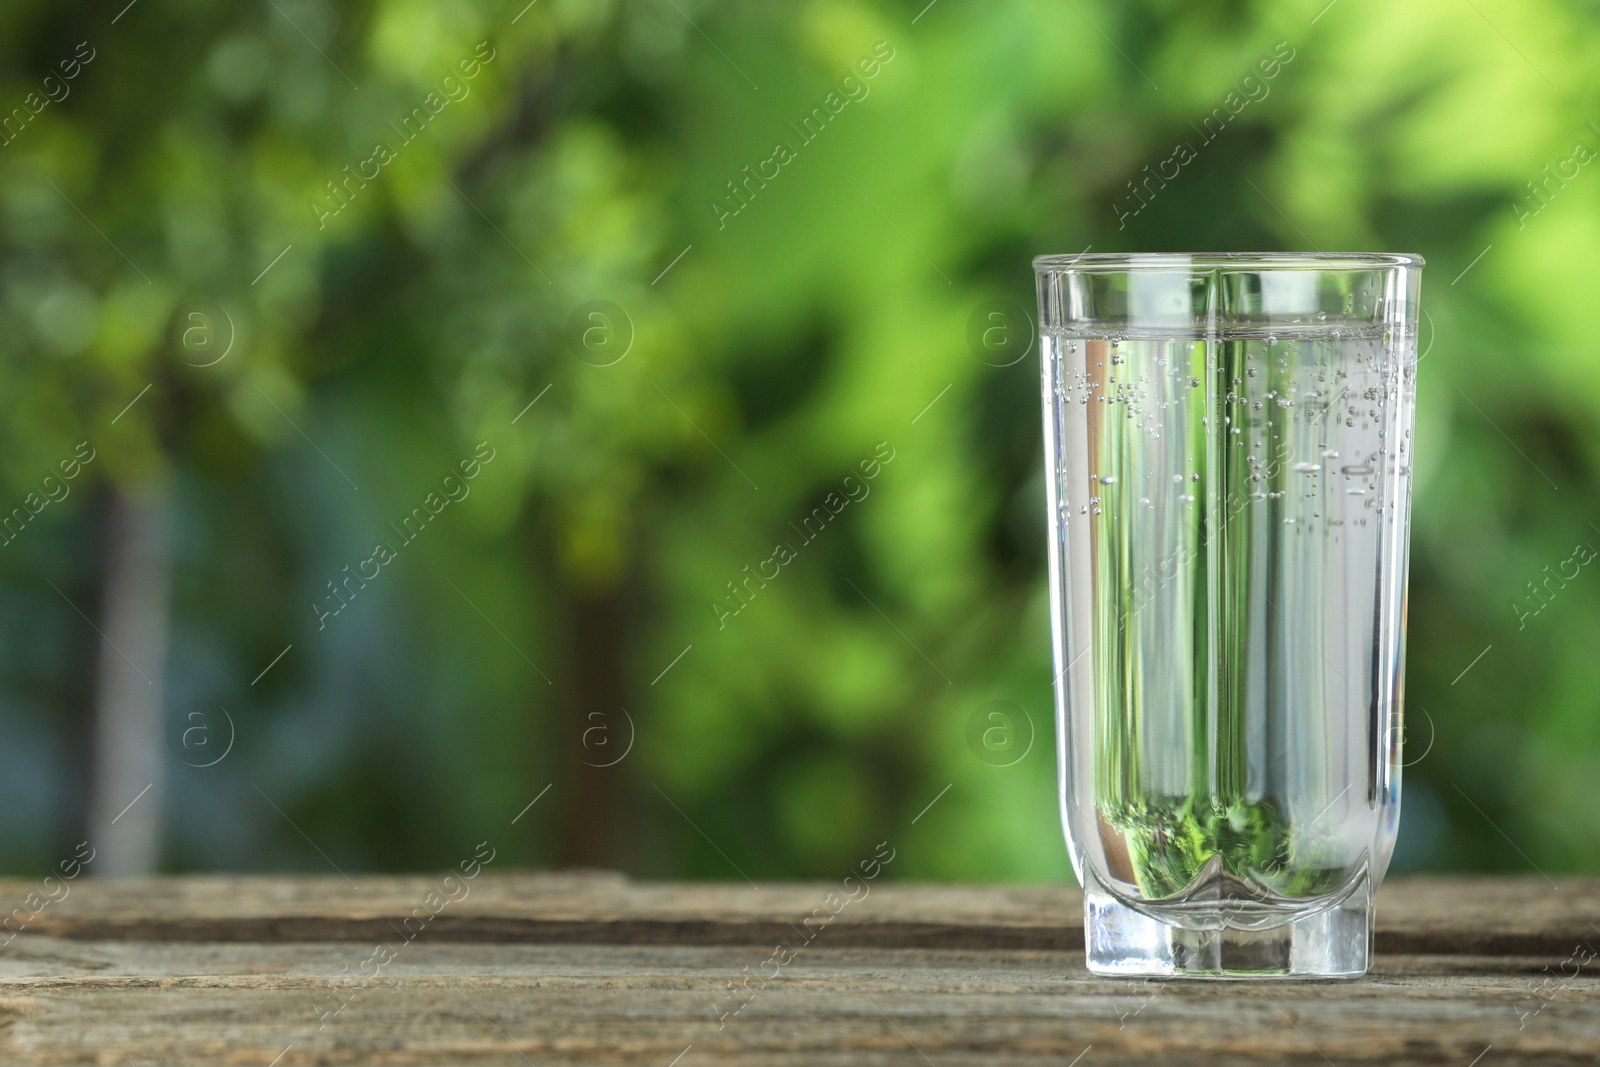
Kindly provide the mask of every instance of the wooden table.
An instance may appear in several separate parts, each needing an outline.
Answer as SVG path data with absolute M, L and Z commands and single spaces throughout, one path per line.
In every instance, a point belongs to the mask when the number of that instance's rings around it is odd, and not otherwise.
M 636 884 L 609 874 L 527 874 L 480 871 L 472 880 L 439 876 L 334 878 L 197 877 L 129 883 L 57 882 L 45 907 L 14 912 L 0 959 L 0 1064 L 278 1064 L 546 1064 L 978 1065 L 1447 1064 L 1455 1067 L 1600 1063 L 1600 897 L 1600 879 L 1397 878 L 1382 886 L 1375 972 L 1357 982 L 1172 983 L 1093 979 L 1084 971 L 1079 893 L 1069 888 L 973 888 L 874 884 L 852 901 L 835 885 Z M 0 881 L 0 899 L 17 908 L 40 883 Z

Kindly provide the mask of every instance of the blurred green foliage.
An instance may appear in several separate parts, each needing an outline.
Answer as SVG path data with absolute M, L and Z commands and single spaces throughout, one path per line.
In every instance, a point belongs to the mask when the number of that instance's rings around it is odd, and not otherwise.
M 613 864 L 640 875 L 755 879 L 833 875 L 891 839 L 899 877 L 996 881 L 1070 878 L 1056 814 L 1036 355 L 998 368 L 968 345 L 968 320 L 989 300 L 1032 305 L 1032 255 L 1094 250 L 1399 250 L 1426 254 L 1408 679 L 1410 747 L 1398 868 L 1592 869 L 1600 825 L 1591 790 L 1600 762 L 1600 570 L 1530 591 L 1582 543 L 1599 547 L 1595 424 L 1600 415 L 1600 171 L 1545 179 L 1600 133 L 1600 24 L 1590 3 L 1140 3 L 632 0 L 139 1 L 132 6 L 11 0 L 0 17 L 0 271 L 0 489 L 15 507 L 86 440 L 97 457 L 0 552 L 1 867 L 22 873 L 48 864 L 81 837 L 108 494 L 157 494 L 173 522 L 164 867 L 327 869 L 265 794 L 345 870 L 450 865 L 486 837 L 514 864 Z M 216 767 L 180 759 L 187 712 L 219 707 L 232 714 L 237 744 Z M 483 441 L 496 457 L 410 544 L 393 532 Z M 1015 763 L 974 753 L 972 716 L 996 699 L 1026 712 L 1012 718 Z M 312 608 L 382 540 L 399 550 L 334 618 Z M 1182 144 L 1195 156 L 1125 219 L 1132 189 Z M 1209 143 L 1198 128 L 1233 92 L 1250 100 Z M 1260 90 L 1244 82 L 1283 42 L 1294 55 Z M 795 558 L 733 597 L 784 541 Z M 808 140 L 795 128 L 819 106 L 829 120 Z M 62 80 L 82 41 L 95 58 Z M 868 483 L 860 464 L 893 453 Z

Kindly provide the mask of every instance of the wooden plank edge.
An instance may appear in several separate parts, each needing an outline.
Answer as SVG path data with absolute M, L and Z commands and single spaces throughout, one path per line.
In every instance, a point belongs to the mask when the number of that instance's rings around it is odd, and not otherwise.
M 244 918 L 124 918 L 43 919 L 29 926 L 28 933 L 76 941 L 131 941 L 192 943 L 387 942 L 420 938 L 434 943 L 500 944 L 682 945 L 687 946 L 765 945 L 814 941 L 836 947 L 866 948 L 1052 951 L 1083 951 L 1083 926 L 841 920 L 824 927 L 807 929 L 799 916 L 794 921 L 630 918 L 599 920 L 571 920 L 438 914 L 425 928 L 407 937 L 406 914 L 362 918 L 323 916 L 259 916 Z M 1575 935 L 1563 930 L 1490 931 L 1454 928 L 1410 930 L 1380 928 L 1375 935 L 1375 953 L 1423 956 L 1557 957 L 1571 952 Z

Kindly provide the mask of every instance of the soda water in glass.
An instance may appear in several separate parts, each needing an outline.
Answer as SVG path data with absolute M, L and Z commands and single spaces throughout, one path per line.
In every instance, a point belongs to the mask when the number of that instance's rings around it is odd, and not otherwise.
M 1401 716 L 1420 257 L 1388 254 L 1050 255 L 1038 259 L 1061 812 L 1074 867 L 1084 889 L 1088 967 L 1101 975 L 1360 976 L 1370 961 L 1374 893 L 1393 852 L 1399 812 Z

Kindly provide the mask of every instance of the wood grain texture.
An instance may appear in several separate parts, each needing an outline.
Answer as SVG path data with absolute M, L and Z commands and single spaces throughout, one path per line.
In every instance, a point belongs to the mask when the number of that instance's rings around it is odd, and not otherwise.
M 67 898 L 46 905 L 0 953 L 0 1064 L 246 1064 L 296 1067 L 306 1064 L 672 1064 L 867 1064 L 1082 1064 L 1472 1064 L 1600 1063 L 1600 962 L 1577 964 L 1600 940 L 1600 880 L 1396 878 L 1379 891 L 1379 960 L 1368 979 L 1336 983 L 1107 981 L 1085 973 L 1078 892 L 1062 888 L 876 887 L 820 929 L 801 925 L 835 885 L 648 885 L 606 875 L 484 874 L 424 925 L 413 914 L 441 877 L 278 878 L 192 878 L 120 883 L 73 882 Z M 801 948 L 787 967 L 762 966 L 782 940 Z M 37 884 L 3 881 L 0 901 L 22 901 Z

